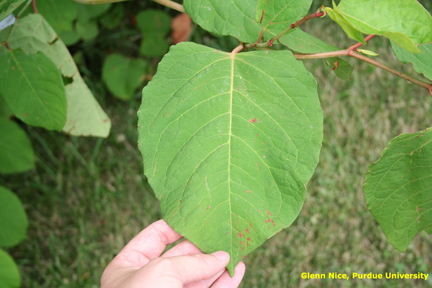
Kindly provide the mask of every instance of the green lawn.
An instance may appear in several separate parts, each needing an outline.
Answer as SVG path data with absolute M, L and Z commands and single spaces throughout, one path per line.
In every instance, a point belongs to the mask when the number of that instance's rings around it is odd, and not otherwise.
M 432 276 L 427 280 L 301 280 L 301 272 L 320 273 L 337 272 L 341 273 L 432 272 L 432 239 L 424 231 L 416 237 L 405 253 L 400 253 L 388 243 L 380 227 L 368 210 L 362 193 L 362 183 L 369 164 L 377 160 L 390 139 L 402 133 L 419 131 L 432 126 L 432 99 L 425 90 L 365 63 L 349 59 L 355 70 L 352 81 L 339 80 L 321 59 L 305 62 L 308 69 L 316 76 L 324 115 L 324 142 L 318 167 L 308 186 L 308 192 L 302 212 L 292 226 L 282 231 L 244 259 L 247 269 L 242 287 L 432 287 Z M 9 251 L 19 264 L 23 279 L 23 287 L 98 287 L 101 274 L 104 268 L 128 241 L 142 229 L 162 217 L 157 202 L 143 174 L 142 158 L 137 148 L 136 112 L 140 104 L 140 97 L 130 102 L 120 102 L 103 93 L 103 88 L 96 75 L 89 74 L 94 83 L 91 88 L 96 91 L 113 122 L 113 128 L 108 139 L 77 138 L 26 126 L 35 148 L 37 157 L 36 169 L 28 173 L 0 178 L 0 183 L 17 193 L 24 204 L 30 224 L 27 240 Z M 355 44 L 343 35 L 340 28 L 329 21 L 316 19 L 303 25 L 305 30 L 342 48 Z M 411 65 L 401 65 L 393 55 L 388 41 L 377 37 L 365 48 L 383 55 L 375 58 L 409 74 L 416 75 Z M 237 43 L 227 38 L 215 39 L 208 36 L 202 38 L 203 32 L 197 28 L 191 39 L 230 50 Z

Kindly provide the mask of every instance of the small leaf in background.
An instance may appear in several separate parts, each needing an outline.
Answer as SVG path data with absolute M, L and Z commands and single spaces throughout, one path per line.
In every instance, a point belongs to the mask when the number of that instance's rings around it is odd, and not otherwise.
M 0 56 L 0 94 L 6 102 L 8 106 L 17 117 L 29 125 L 41 127 L 51 130 L 61 130 L 65 124 L 66 118 L 67 102 L 63 82 L 60 71 L 52 61 L 42 53 L 34 54 L 26 54 L 21 50 L 8 50 L 6 54 Z
M 174 44 L 178 44 L 178 43 L 187 41 L 192 31 L 192 21 L 190 17 L 185 13 L 181 13 L 174 18 L 171 24 L 172 32 L 172 43 Z
M 82 78 L 74 61 L 67 48 L 47 22 L 43 18 L 40 14 L 32 14 L 23 18 L 19 18 L 13 32 L 10 36 L 8 42 L 9 46 L 13 49 L 20 48 L 29 53 L 33 53 L 42 52 L 53 61 L 64 77 L 72 78 L 73 82 L 65 87 L 67 99 L 67 121 L 63 128 L 63 132 L 76 136 L 86 136 L 107 137 L 110 131 L 111 123 L 108 117 L 92 94 Z M 0 47 L 0 55 L 8 49 Z
M 11 247 L 16 245 L 25 239 L 27 234 L 28 224 L 27 217 L 21 202 L 15 194 L 5 187 L 0 186 L 0 247 Z M 0 269 L 1 271 L 2 266 L 1 264 Z M 0 279 L 1 282 L 1 276 Z
M 19 288 L 21 285 L 21 280 L 20 273 L 16 264 L 10 255 L 5 251 L 1 249 L 0 250 L 0 287 L 5 288 Z
M 79 4 L 71 0 L 37 0 L 37 6 L 39 13 L 43 15 L 48 23 L 50 24 L 57 33 L 72 31 L 73 29 L 73 24 L 74 20 L 78 17 L 78 6 Z
M 231 274 L 239 261 L 283 228 L 290 226 L 300 212 L 306 193 L 305 187 L 317 165 L 322 142 L 323 125 L 322 110 L 318 97 L 316 81 L 290 51 L 257 51 L 233 55 L 190 42 L 183 42 L 171 47 L 170 52 L 163 58 L 153 79 L 143 90 L 142 104 L 139 113 L 139 148 L 143 156 L 146 176 L 161 204 L 161 209 L 168 224 L 206 253 L 223 250 L 232 254 L 228 268 Z
M 85 22 L 77 21 L 76 26 L 76 31 L 77 35 L 85 41 L 93 39 L 97 37 L 99 32 L 99 30 L 98 25 L 96 21 L 91 21 Z
M 389 142 L 389 147 L 382 152 L 382 156 L 377 162 L 370 165 L 369 170 L 365 177 L 364 187 L 365 199 L 370 211 L 382 228 L 389 242 L 400 251 L 404 252 L 416 234 L 423 230 L 430 234 L 432 234 L 432 127 L 424 131 L 416 133 L 400 135 Z
M 113 5 L 111 9 L 106 13 L 101 16 L 100 21 L 103 26 L 109 29 L 113 29 L 119 25 L 123 19 L 125 15 L 125 11 L 124 10 L 123 5 Z
M 356 29 L 365 34 L 371 34 L 382 35 L 394 41 L 404 49 L 413 53 L 418 53 L 422 52 L 416 47 L 416 44 L 426 44 L 432 41 L 432 18 L 428 11 L 416 0 L 383 0 L 379 1 L 361 0 L 342 0 L 335 10 L 348 22 Z
M 286 34 L 279 39 L 279 42 L 295 52 L 306 54 L 313 54 L 317 53 L 330 52 L 343 50 L 335 46 L 329 44 L 317 38 L 310 34 L 305 32 L 298 28 L 296 28 L 292 33 Z M 353 67 L 346 61 L 336 57 L 332 58 L 326 60 L 327 65 L 328 64 L 339 78 L 346 80 L 351 80 L 352 75 L 353 71 Z
M 1 0 L 0 3 L 0 21 L 1 21 L 11 14 L 16 8 L 24 2 L 24 0 Z
M 421 73 L 428 79 L 432 80 L 432 43 L 427 44 L 418 46 L 419 50 L 424 53 L 411 53 L 403 49 L 397 45 L 391 40 L 392 47 L 394 52 L 396 56 L 401 62 L 405 64 L 409 62 L 413 64 L 414 69 L 419 73 Z
M 140 47 L 140 51 L 143 55 L 151 57 L 157 57 L 162 56 L 168 51 L 169 45 L 166 39 L 165 40 L 166 36 L 170 30 L 171 20 L 170 16 L 166 13 L 159 10 L 148 10 L 140 12 L 136 17 L 138 29 L 143 33 L 143 39 Z
M 108 11 L 111 6 L 111 4 L 90 5 L 80 4 L 78 6 L 79 13 L 78 14 L 78 21 L 83 22 L 88 22 L 95 19 L 103 14 Z
M 129 59 L 119 54 L 111 54 L 106 59 L 103 66 L 102 77 L 109 90 L 118 98 L 124 100 L 128 100 L 132 99 L 135 91 L 141 87 L 147 64 L 143 59 Z
M 35 163 L 33 148 L 29 139 L 25 131 L 21 129 L 19 125 L 13 121 L 0 118 L 0 174 L 8 174 L 24 172 L 33 168 Z

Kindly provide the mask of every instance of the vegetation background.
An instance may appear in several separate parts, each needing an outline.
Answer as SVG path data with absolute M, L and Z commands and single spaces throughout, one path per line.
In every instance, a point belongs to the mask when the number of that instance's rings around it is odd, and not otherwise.
M 112 31 L 102 27 L 98 37 L 89 41 L 81 41 L 70 48 L 87 83 L 112 119 L 113 127 L 108 139 L 70 137 L 63 134 L 23 125 L 30 136 L 37 156 L 36 169 L 28 173 L 0 178 L 0 183 L 18 194 L 25 207 L 30 223 L 28 239 L 16 247 L 8 250 L 19 265 L 23 279 L 23 287 L 98 287 L 101 274 L 105 267 L 130 239 L 145 227 L 162 217 L 156 199 L 143 174 L 142 158 L 137 148 L 137 113 L 141 100 L 141 88 L 137 91 L 133 100 L 121 101 L 111 96 L 101 79 L 103 60 L 113 51 L 129 57 L 144 57 L 149 64 L 147 74 L 155 74 L 160 59 L 139 56 L 140 34 L 134 23 L 134 17 L 138 12 L 151 8 L 164 10 L 174 17 L 179 13 L 149 1 L 136 0 L 113 4 L 108 12 L 115 15 L 120 8 L 125 14 Z M 324 141 L 318 168 L 308 186 L 308 192 L 302 212 L 292 226 L 282 231 L 244 259 L 247 268 L 242 287 L 432 287 L 432 276 L 427 280 L 301 280 L 301 272 L 320 273 L 336 272 L 341 273 L 403 273 L 432 273 L 432 239 L 424 231 L 416 237 L 405 253 L 401 253 L 389 244 L 377 222 L 368 211 L 362 192 L 362 183 L 369 164 L 377 160 L 390 139 L 402 133 L 419 131 L 431 125 L 432 100 L 423 89 L 384 71 L 353 59 L 348 59 L 355 69 L 351 82 L 338 79 L 322 60 L 309 60 L 304 63 L 317 79 L 322 106 L 324 110 Z M 354 44 L 329 17 L 307 22 L 302 28 L 331 44 L 344 48 Z M 410 65 L 402 65 L 392 53 L 389 41 L 380 37 L 371 40 L 366 49 L 375 51 L 381 55 L 376 59 L 411 75 L 417 75 Z M 215 37 L 194 24 L 190 40 L 230 52 L 239 43 L 231 37 Z M 315 0 L 311 10 L 315 10 L 322 4 L 330 6 L 330 1 Z M 432 12 L 431 1 L 423 0 L 422 4 Z

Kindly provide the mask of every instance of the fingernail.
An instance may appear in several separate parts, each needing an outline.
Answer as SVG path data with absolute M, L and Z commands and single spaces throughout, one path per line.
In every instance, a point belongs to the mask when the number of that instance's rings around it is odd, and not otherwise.
M 230 256 L 229 255 L 227 252 L 223 251 L 218 251 L 211 254 L 215 256 L 221 261 L 224 262 L 228 260 Z

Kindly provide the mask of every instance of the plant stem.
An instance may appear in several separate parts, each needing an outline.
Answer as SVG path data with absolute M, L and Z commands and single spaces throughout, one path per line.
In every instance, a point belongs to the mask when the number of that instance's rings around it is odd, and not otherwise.
M 241 51 L 244 47 L 244 46 L 245 45 L 241 44 L 235 48 L 231 53 L 232 55 L 236 54 Z
M 172 1 L 168 0 L 153 0 L 153 1 L 165 6 L 183 13 L 185 13 L 184 7 L 182 5 Z
M 432 84 L 414 78 L 410 76 L 389 67 L 384 64 L 363 55 L 353 52 L 355 51 L 351 48 L 357 45 L 355 45 L 345 50 L 343 50 L 332 52 L 321 53 L 313 54 L 294 54 L 295 59 L 316 59 L 331 58 L 341 56 L 347 56 L 355 58 L 371 64 L 375 66 L 385 70 L 402 78 L 407 80 L 428 90 L 432 97 Z M 369 40 L 373 37 L 372 35 Z M 357 46 L 360 47 L 361 45 Z
M 324 13 L 322 12 L 316 12 L 312 14 L 304 17 L 304 18 L 292 24 L 288 28 L 284 30 L 280 33 L 268 41 L 268 45 L 271 46 L 272 46 L 274 42 L 287 33 L 291 30 L 299 26 L 305 22 L 309 20 L 314 18 L 318 18 L 324 16 Z
M 32 6 L 35 13 L 39 14 L 38 9 L 37 11 L 36 0 L 32 0 Z

